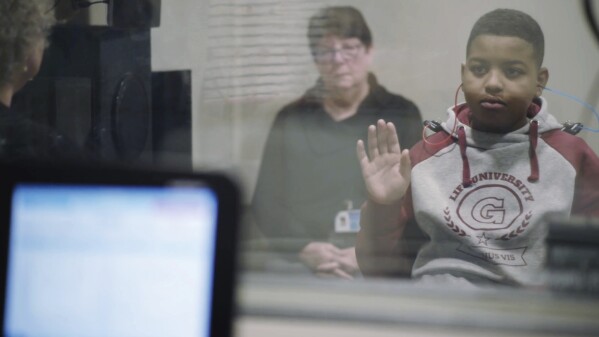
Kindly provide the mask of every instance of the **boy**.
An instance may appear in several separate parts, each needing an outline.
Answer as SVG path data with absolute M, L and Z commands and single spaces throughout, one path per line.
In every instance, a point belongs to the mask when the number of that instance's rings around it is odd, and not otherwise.
M 599 159 L 584 141 L 560 130 L 562 126 L 548 111 L 547 101 L 540 96 L 548 78 L 548 70 L 543 67 L 544 37 L 538 23 L 527 14 L 515 10 L 497 9 L 482 16 L 474 25 L 467 44 L 466 61 L 461 70 L 462 87 L 467 103 L 448 109 L 449 120 L 442 124 L 443 130 L 417 144 L 410 150 L 401 150 L 394 125 L 381 120 L 368 128 L 368 156 L 363 142 L 358 140 L 357 151 L 364 179 L 369 192 L 369 199 L 362 208 L 361 227 L 356 248 L 359 266 L 365 275 L 393 275 L 411 270 L 412 277 L 423 281 L 472 285 L 488 284 L 541 285 L 545 283 L 542 269 L 545 253 L 543 220 L 547 217 L 567 217 L 571 215 L 599 216 Z M 406 235 L 413 232 L 416 225 L 429 240 L 419 250 L 412 267 Z

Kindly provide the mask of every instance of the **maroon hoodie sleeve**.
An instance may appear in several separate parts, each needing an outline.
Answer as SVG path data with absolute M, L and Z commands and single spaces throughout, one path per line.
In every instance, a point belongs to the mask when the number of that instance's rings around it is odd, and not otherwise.
M 413 215 L 411 199 L 411 190 L 409 189 L 400 204 L 388 205 L 379 204 L 371 200 L 364 203 L 361 210 L 361 229 L 357 236 L 356 250 L 357 258 L 360 269 L 365 276 L 410 276 L 414 254 L 411 253 L 410 244 L 404 238 L 404 232 Z
M 549 133 L 543 137 L 546 142 L 554 148 L 571 163 L 577 172 L 575 184 L 575 192 L 573 201 L 571 214 L 574 216 L 599 217 L 599 158 L 587 144 L 584 140 L 561 131 L 555 131 Z
M 579 216 L 587 216 L 599 218 L 599 158 L 589 147 L 585 147 L 585 149 L 581 154 L 575 188 L 575 194 L 572 209 L 572 215 Z

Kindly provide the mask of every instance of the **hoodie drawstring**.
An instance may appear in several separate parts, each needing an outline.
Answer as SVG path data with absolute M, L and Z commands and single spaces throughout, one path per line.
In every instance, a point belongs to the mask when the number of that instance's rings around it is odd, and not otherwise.
M 538 159 L 536 151 L 538 140 L 538 121 L 533 119 L 530 123 L 529 136 L 529 154 L 531 170 L 531 174 L 528 178 L 528 182 L 535 182 L 539 180 L 540 173 Z M 460 126 L 457 131 L 458 137 L 458 143 L 462 160 L 463 167 L 462 168 L 462 183 L 463 187 L 470 187 L 472 183 L 468 158 L 466 154 L 467 145 L 465 131 L 463 126 Z
M 535 182 L 539 180 L 539 164 L 537 155 L 536 150 L 538 139 L 538 121 L 533 119 L 530 123 L 529 134 L 529 154 L 531 169 L 531 173 L 527 180 L 530 182 Z
M 463 166 L 462 171 L 462 184 L 464 188 L 472 186 L 472 181 L 470 175 L 470 171 L 468 159 L 466 153 L 467 144 L 466 139 L 465 131 L 463 126 L 458 127 L 458 143 L 460 150 L 462 161 Z

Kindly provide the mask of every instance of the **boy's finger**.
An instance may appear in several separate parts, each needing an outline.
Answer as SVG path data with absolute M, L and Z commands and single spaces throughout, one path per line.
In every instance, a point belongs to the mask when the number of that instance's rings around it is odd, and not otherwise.
M 396 129 L 393 123 L 389 122 L 388 124 L 387 122 L 387 127 L 389 134 L 387 138 L 387 142 L 389 150 L 392 153 L 401 153 L 401 148 L 398 137 Z
M 409 151 L 410 150 L 406 149 L 402 151 L 400 159 L 400 174 L 409 182 L 411 175 L 411 162 L 410 158 Z
M 381 119 L 377 121 L 377 127 L 376 125 L 377 130 L 378 146 L 379 152 L 380 154 L 384 154 L 388 152 L 388 145 L 387 140 L 389 136 L 388 133 L 387 126 L 384 120 Z
M 376 128 L 373 124 L 368 127 L 368 155 L 370 158 L 372 160 L 379 155 L 378 147 L 377 132 Z
M 362 140 L 358 140 L 356 146 L 356 152 L 358 160 L 359 161 L 361 166 L 365 165 L 369 162 L 364 145 L 363 141 Z

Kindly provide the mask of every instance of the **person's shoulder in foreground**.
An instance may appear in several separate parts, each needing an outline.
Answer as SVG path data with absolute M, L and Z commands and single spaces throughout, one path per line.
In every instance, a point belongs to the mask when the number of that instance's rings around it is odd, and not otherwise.
M 66 137 L 48 126 L 35 121 L 14 108 L 14 96 L 31 80 L 36 76 L 41 66 L 44 49 L 48 42 L 47 37 L 51 28 L 55 22 L 51 1 L 47 0 L 14 1 L 0 0 L 0 158 L 5 161 L 21 161 L 25 160 L 52 161 L 71 161 L 90 160 L 91 156 L 86 153 Z
M 444 129 L 413 147 L 410 154 L 395 144 L 394 126 L 382 121 L 370 127 L 368 141 L 368 156 L 363 142 L 357 144 L 364 177 L 370 193 L 370 199 L 363 209 L 362 226 L 357 247 L 359 265 L 365 274 L 383 275 L 397 272 L 397 268 L 410 269 L 410 264 L 399 264 L 403 248 L 400 240 L 407 226 L 415 222 L 428 238 L 428 242 L 421 247 L 411 269 L 412 277 L 445 280 L 447 275 L 464 279 L 472 283 L 538 285 L 547 282 L 543 267 L 545 252 L 545 222 L 548 217 L 568 218 L 571 214 L 599 215 L 599 159 L 585 142 L 560 130 L 563 126 L 548 112 L 548 103 L 541 95 L 549 77 L 549 71 L 542 66 L 544 51 L 544 36 L 538 23 L 530 16 L 517 10 L 499 9 L 485 14 L 474 24 L 467 44 L 466 61 L 462 66 L 462 88 L 467 103 L 448 109 L 448 120 L 442 125 Z M 396 261 L 385 265 L 377 261 Z

